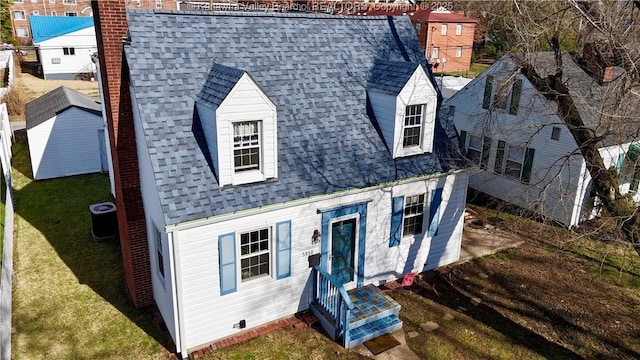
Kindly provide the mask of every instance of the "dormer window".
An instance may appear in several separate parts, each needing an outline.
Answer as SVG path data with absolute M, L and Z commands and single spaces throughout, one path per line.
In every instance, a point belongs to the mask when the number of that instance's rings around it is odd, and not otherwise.
M 424 104 L 419 105 L 410 105 L 406 107 L 404 121 L 404 128 L 403 147 L 406 148 L 414 146 L 421 146 L 422 122 Z
M 196 97 L 196 107 L 200 120 L 214 171 L 220 186 L 249 184 L 277 178 L 277 112 L 274 104 L 246 71 L 214 63 L 208 77 Z
M 246 122 L 234 123 L 233 127 L 234 131 L 234 168 L 235 172 L 239 172 L 251 170 L 260 170 L 260 121 L 252 121 L 250 122 Z
M 367 93 L 373 112 L 374 119 L 379 126 L 381 135 L 393 158 L 413 156 L 432 152 L 435 129 L 435 120 L 437 104 L 437 92 L 423 67 L 417 63 L 376 59 L 367 87 Z

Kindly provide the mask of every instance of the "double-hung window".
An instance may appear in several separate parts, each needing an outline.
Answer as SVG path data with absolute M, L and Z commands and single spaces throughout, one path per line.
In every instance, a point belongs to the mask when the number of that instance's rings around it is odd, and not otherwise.
M 433 237 L 437 235 L 440 222 L 440 218 L 443 188 L 437 188 L 427 193 L 411 195 L 400 195 L 392 198 L 391 229 L 389 240 L 389 247 L 394 247 L 400 245 L 402 238 L 406 237 L 410 238 L 417 235 L 423 234 L 428 237 Z M 427 207 L 427 199 L 429 203 Z
M 407 196 L 405 199 L 403 222 L 403 236 L 414 235 L 422 233 L 425 197 L 424 193 L 419 195 Z
M 448 28 L 448 24 L 442 24 L 441 27 L 441 35 L 447 35 Z
M 524 161 L 524 148 L 515 146 L 508 145 L 506 149 L 506 159 L 504 171 L 505 175 L 516 179 L 520 179 L 522 172 L 522 168 Z
M 507 104 L 509 114 L 517 115 L 519 106 L 523 83 L 522 79 L 515 79 L 515 81 L 509 81 L 508 79 L 500 81 L 496 81 L 492 75 L 487 75 L 485 79 L 485 87 L 482 107 L 485 109 L 498 109 L 507 110 Z
M 410 105 L 406 107 L 405 112 L 404 122 L 403 143 L 403 147 L 406 148 L 421 145 L 421 140 L 423 117 L 423 113 L 424 105 Z
M 271 255 L 270 251 L 271 247 L 271 227 L 243 233 L 240 234 L 240 251 L 241 273 L 241 278 L 243 282 L 249 280 L 259 277 L 265 276 L 269 276 L 271 271 Z
M 13 19 L 16 20 L 24 20 L 26 19 L 25 12 L 21 10 L 17 11 L 13 11 Z
M 260 128 L 260 121 L 250 121 L 248 122 L 233 123 L 234 138 L 233 142 L 234 154 L 234 168 L 235 172 L 239 172 L 253 170 L 260 170 L 261 143 Z
M 156 270 L 161 279 L 164 280 L 165 276 L 164 261 L 164 255 L 162 243 L 162 236 L 160 232 L 154 224 L 153 228 L 153 232 L 156 252 Z
M 469 135 L 469 143 L 467 149 L 467 154 L 469 161 L 475 164 L 479 164 L 480 168 L 485 169 L 487 168 L 489 159 L 489 155 L 491 147 L 491 137 L 484 137 L 473 135 Z
M 271 279 L 276 280 L 291 277 L 291 221 L 276 222 L 273 226 L 266 226 L 248 231 L 244 230 L 220 235 L 218 239 L 220 281 L 220 294 L 224 295 L 238 291 L 240 284 L 261 278 L 265 280 Z
M 456 35 L 458 36 L 462 35 L 462 33 L 463 25 L 461 24 L 456 24 Z
M 524 183 L 529 183 L 531 176 L 533 160 L 535 153 L 535 149 L 521 147 L 509 144 L 503 141 L 498 141 L 494 170 L 497 173 L 519 180 Z
M 28 29 L 26 28 L 16 28 L 16 36 L 19 37 L 28 37 L 29 35 Z

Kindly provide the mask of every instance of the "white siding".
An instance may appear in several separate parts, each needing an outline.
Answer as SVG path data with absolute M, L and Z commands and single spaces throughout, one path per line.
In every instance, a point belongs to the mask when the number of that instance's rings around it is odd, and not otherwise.
M 168 236 L 165 230 L 164 219 L 151 163 L 136 100 L 132 95 L 132 104 L 140 178 L 140 188 L 146 220 L 147 236 L 150 260 L 153 295 L 156 304 L 172 337 L 176 340 L 176 323 L 174 318 L 173 289 L 172 285 L 170 259 L 170 249 L 168 241 Z M 162 236 L 164 278 L 163 280 L 158 270 L 156 247 L 154 235 L 154 227 L 156 227 Z M 134 90 L 130 88 L 130 94 L 134 94 Z
M 395 110 L 396 102 L 396 97 L 391 95 L 379 93 L 374 91 L 368 91 L 368 93 L 373 111 L 380 128 L 386 144 L 390 152 L 394 149 L 394 143 L 396 127 L 396 108 Z
M 398 96 L 396 101 L 395 143 L 393 153 L 393 157 L 407 156 L 430 152 L 433 150 L 433 138 L 435 130 L 435 120 L 437 104 L 437 93 L 422 67 L 420 66 L 416 70 Z M 406 106 L 424 104 L 424 108 L 421 147 L 416 149 L 408 148 L 403 148 L 403 131 L 405 112 Z
M 623 195 L 629 193 L 635 170 L 635 164 L 627 159 L 626 154 L 633 143 L 627 143 L 625 144 L 612 146 L 608 147 L 600 148 L 599 151 L 605 166 L 608 170 L 613 167 L 619 171 L 619 183 L 620 191 Z M 625 156 L 621 169 L 617 169 L 619 156 Z M 640 202 L 640 192 L 633 194 L 633 200 L 636 202 Z
M 101 171 L 100 145 L 98 130 L 103 129 L 103 117 L 72 107 L 50 119 L 32 128 L 27 131 L 33 174 L 36 180 L 97 172 Z
M 260 181 L 277 177 L 277 122 L 276 109 L 274 105 L 246 73 L 245 73 L 236 84 L 230 93 L 216 111 L 216 121 L 218 145 L 217 150 L 219 179 L 220 185 L 237 184 Z M 244 172 L 240 174 L 234 174 L 233 151 L 233 127 L 232 123 L 242 121 L 261 121 L 261 143 L 262 155 L 260 172 Z
M 110 185 L 111 194 L 115 199 L 115 183 L 113 167 L 113 163 L 111 151 L 110 136 L 108 127 L 107 122 L 107 117 L 105 107 L 104 96 L 101 77 L 99 63 L 96 66 L 96 78 L 98 82 L 98 86 L 100 97 L 101 108 L 105 134 L 105 140 L 108 160 Z
M 90 27 L 34 44 L 38 49 L 40 62 L 42 65 L 45 79 L 52 78 L 69 78 L 73 79 L 78 72 L 94 72 L 94 67 L 91 58 L 91 54 L 97 51 L 97 46 L 95 32 L 95 27 Z M 63 47 L 73 47 L 75 51 L 75 55 L 64 55 L 63 51 Z M 59 59 L 59 63 L 54 63 L 53 59 Z
M 207 144 L 212 163 L 215 164 L 214 169 L 217 178 L 220 179 L 220 166 L 217 165 L 219 160 L 218 155 L 218 138 L 216 122 L 216 111 L 200 103 L 196 102 L 196 106 Z
M 450 105 L 455 106 L 454 122 L 458 130 L 479 136 L 487 136 L 492 139 L 492 143 L 487 171 L 479 170 L 470 176 L 469 187 L 525 208 L 542 212 L 546 216 L 567 225 L 577 225 L 576 210 L 582 206 L 583 194 L 590 179 L 583 166 L 584 160 L 577 150 L 577 144 L 568 129 L 556 114 L 553 107 L 533 86 L 524 76 L 517 75 L 524 81 L 517 115 L 511 115 L 508 110 L 495 109 L 490 111 L 482 108 L 486 74 L 494 75 L 494 93 L 497 87 L 496 82 L 513 74 L 513 65 L 503 59 L 490 68 L 455 95 L 442 106 L 445 113 Z M 515 179 L 494 173 L 498 140 L 511 144 L 535 149 L 530 182 L 526 185 Z M 553 126 L 561 128 L 560 140 L 550 139 Z
M 317 211 L 368 201 L 366 223 L 366 243 L 364 257 L 364 284 L 379 283 L 398 278 L 411 271 L 422 271 L 431 249 L 445 249 L 440 261 L 441 265 L 458 259 L 462 228 L 462 217 L 465 201 L 467 173 L 459 173 L 432 179 L 420 180 L 385 188 L 365 190 L 355 193 L 348 192 L 339 197 L 323 197 L 312 203 L 302 204 L 182 230 L 177 230 L 176 242 L 180 272 L 181 300 L 185 330 L 186 349 L 194 349 L 207 343 L 238 332 L 233 325 L 244 319 L 249 329 L 308 308 L 311 301 L 311 271 L 308 266 L 308 255 L 321 252 L 321 244 L 312 244 L 312 235 L 315 229 L 321 229 L 322 215 Z M 273 228 L 276 222 L 291 220 L 292 242 L 291 277 L 277 280 L 273 277 L 264 277 L 245 282 L 238 282 L 238 291 L 220 297 L 218 236 L 232 232 L 240 232 L 269 226 Z M 389 248 L 390 222 L 392 195 L 428 192 L 439 187 L 444 188 L 439 235 L 434 239 L 404 238 L 399 246 Z

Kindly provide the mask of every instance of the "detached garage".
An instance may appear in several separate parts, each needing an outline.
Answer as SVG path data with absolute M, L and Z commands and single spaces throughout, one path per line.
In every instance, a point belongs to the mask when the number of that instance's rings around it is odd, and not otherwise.
M 104 171 L 108 171 L 108 161 L 104 122 L 101 113 L 101 103 L 88 96 L 66 87 L 62 86 L 26 104 L 26 125 L 29 149 L 34 179 L 38 180 Z

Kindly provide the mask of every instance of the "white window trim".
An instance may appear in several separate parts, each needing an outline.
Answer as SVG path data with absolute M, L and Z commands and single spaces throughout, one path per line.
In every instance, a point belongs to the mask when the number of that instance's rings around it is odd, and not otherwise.
M 22 21 L 26 20 L 26 15 L 24 10 L 14 10 L 13 13 L 13 20 Z M 17 12 L 22 14 L 22 17 L 20 18 L 16 17 Z
M 236 269 L 236 276 L 237 290 L 240 291 L 243 287 L 255 284 L 267 280 L 276 280 L 276 273 L 275 262 L 276 258 L 274 249 L 276 245 L 275 238 L 275 224 L 269 224 L 260 226 L 248 228 L 245 230 L 235 231 Z M 241 252 L 241 235 L 244 234 L 263 230 L 268 228 L 269 234 L 269 274 L 257 276 L 245 280 L 242 277 L 242 260 L 243 258 Z
M 57 16 L 57 12 L 55 11 L 51 11 L 50 15 L 53 16 Z
M 76 12 L 70 11 L 72 12 L 65 12 L 65 16 L 78 16 L 78 13 Z M 70 15 L 70 14 L 74 14 L 75 15 Z
M 16 36 L 19 37 L 28 37 L 29 35 L 29 33 L 28 28 L 20 27 L 18 28 L 16 28 Z M 24 35 L 19 34 L 20 31 L 24 31 Z
M 235 121 L 229 123 L 231 136 L 230 143 L 231 150 L 230 153 L 231 158 L 230 161 L 232 185 L 238 185 L 256 182 L 264 181 L 266 178 L 264 174 L 265 151 L 264 144 L 264 119 L 251 119 L 247 120 Z M 259 130 L 259 147 L 260 151 L 259 160 L 259 168 L 254 170 L 249 170 L 236 172 L 235 167 L 235 150 L 233 138 L 234 126 L 238 123 L 242 123 L 244 122 L 257 122 Z
M 461 36 L 462 34 L 463 26 L 464 25 L 459 23 L 457 24 L 456 25 L 456 33 L 454 33 L 458 36 Z
M 404 150 L 410 151 L 414 148 L 422 148 L 424 128 L 426 104 L 414 104 L 410 105 L 405 105 L 405 114 L 403 118 L 402 129 L 402 146 Z M 419 135 L 418 144 L 409 145 L 405 146 L 404 143 L 406 137 L 405 130 L 408 128 L 419 128 Z M 407 115 L 406 112 L 409 107 L 419 107 L 420 111 L 419 120 L 419 125 L 406 125 L 407 117 L 416 115 Z
M 19 4 L 23 3 L 23 0 L 13 0 L 13 3 L 17 4 L 21 3 Z
M 154 254 L 153 257 L 155 261 L 155 266 L 154 270 L 163 287 L 166 287 L 166 275 L 167 271 L 166 262 L 163 260 L 166 258 L 165 253 L 165 248 L 163 245 L 163 237 L 162 233 L 157 225 L 152 221 L 148 221 L 151 225 L 152 237 Z M 160 261 L 162 261 L 162 268 L 164 271 L 164 275 L 160 270 Z M 159 258 L 158 253 L 162 254 L 162 259 Z M 158 241 L 160 244 L 160 249 L 158 249 Z
M 457 58 L 461 58 L 462 56 L 463 51 L 463 47 L 461 46 L 457 46 L 456 49 L 455 57 Z
M 501 174 L 508 178 L 520 181 L 522 177 L 523 169 L 526 156 L 526 148 L 513 145 L 505 142 L 505 148 L 503 157 L 503 161 L 501 170 Z M 522 158 L 520 164 L 519 174 L 517 178 L 507 173 L 507 162 L 512 161 L 510 162 L 518 163 L 515 161 L 509 160 L 509 153 L 512 148 L 522 149 Z
M 32 15 L 37 16 L 39 16 L 39 11 L 35 10 L 33 12 L 32 10 Z
M 77 1 L 75 0 L 63 0 L 63 5 L 77 5 Z
M 445 36 L 446 35 L 448 34 L 448 23 L 444 23 L 442 24 L 441 25 L 441 35 Z
M 402 239 L 407 238 L 416 237 L 425 234 L 425 214 L 427 207 L 427 192 L 421 193 L 404 195 L 404 201 L 402 219 L 401 223 Z M 422 211 L 421 215 L 414 215 L 410 217 L 414 217 L 421 216 L 422 218 L 422 225 L 419 233 L 412 234 L 405 234 L 405 219 L 407 219 L 407 215 L 405 213 L 409 197 L 416 197 L 423 196 L 422 207 Z

